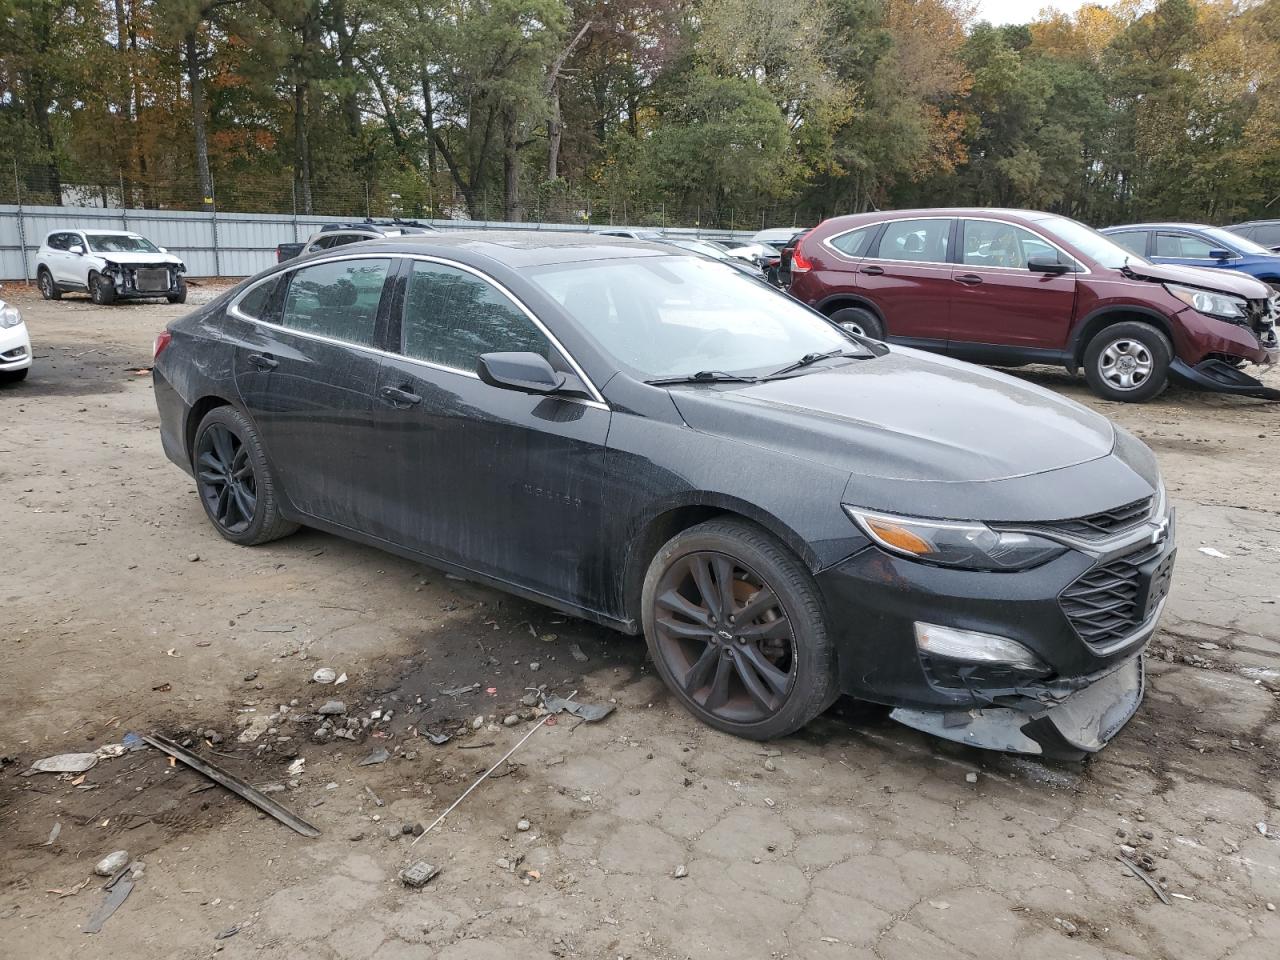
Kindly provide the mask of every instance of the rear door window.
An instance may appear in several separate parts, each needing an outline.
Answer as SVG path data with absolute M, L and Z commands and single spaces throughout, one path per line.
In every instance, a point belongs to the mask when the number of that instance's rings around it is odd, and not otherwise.
M 1263 224 L 1252 228 L 1252 232 L 1247 236 L 1254 241 L 1268 247 L 1280 245 L 1280 224 Z
M 1115 243 L 1137 255 L 1145 257 L 1147 245 L 1148 235 L 1146 231 L 1124 231 L 1105 235 Z
M 1217 249 L 1206 240 L 1188 234 L 1161 232 L 1156 232 L 1155 239 L 1154 256 L 1158 257 L 1182 259 L 1211 259 L 1210 250 Z
M 360 258 L 327 262 L 294 270 L 290 279 L 280 323 L 289 329 L 363 346 L 374 346 L 377 313 L 390 263 L 389 259 Z
M 248 291 L 234 306 L 237 311 L 253 319 L 274 322 L 274 318 L 270 315 L 269 310 L 272 298 L 279 277 L 258 284 Z
M 477 369 L 479 355 L 494 352 L 535 352 L 551 360 L 554 350 L 547 338 L 510 298 L 482 278 L 452 266 L 424 261 L 413 261 L 406 294 L 402 325 L 403 354 L 408 357 L 471 373 Z
M 847 232 L 832 238 L 828 241 L 830 245 L 845 255 L 852 257 L 862 257 L 879 224 L 869 226 Z
M 949 219 L 914 219 L 888 223 L 878 245 L 878 258 L 891 260 L 933 263 L 947 263 L 949 237 L 953 221 Z

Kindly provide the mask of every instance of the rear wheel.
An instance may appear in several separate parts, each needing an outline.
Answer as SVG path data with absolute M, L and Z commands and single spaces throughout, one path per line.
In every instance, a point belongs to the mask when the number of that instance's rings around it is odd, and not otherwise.
M 646 574 L 642 598 L 644 627 L 650 655 L 665 683 L 695 716 L 718 729 L 746 738 L 764 740 L 784 736 L 804 726 L 830 704 L 837 694 L 834 654 L 817 588 L 806 568 L 786 547 L 766 532 L 743 521 L 711 520 L 678 534 L 659 551 Z
M 167 297 L 168 302 L 172 304 L 182 304 L 186 302 L 187 296 L 187 286 L 184 278 L 180 277 L 179 278 L 174 292 L 169 294 Z
M 881 340 L 884 336 L 883 324 L 875 314 L 865 308 L 857 307 L 847 307 L 835 311 L 831 316 L 831 320 L 852 333 L 874 339 Z
M 53 279 L 49 270 L 45 268 L 41 268 L 38 274 L 37 283 L 43 299 L 48 300 L 57 300 L 61 299 L 61 291 Z
M 228 405 L 209 411 L 196 430 L 193 459 L 198 491 L 207 516 L 224 538 L 241 545 L 258 545 L 294 533 L 298 525 L 281 517 L 273 476 L 260 441 L 252 424 L 243 414 Z
M 108 278 L 96 273 L 89 276 L 89 291 L 93 303 L 101 305 L 110 305 L 115 301 L 116 295 L 114 283 Z
M 1084 354 L 1084 372 L 1089 385 L 1096 394 L 1106 399 L 1129 402 L 1143 402 L 1157 396 L 1167 386 L 1168 370 L 1173 354 L 1169 339 L 1160 331 L 1147 323 L 1128 321 L 1107 327 L 1097 333 L 1089 343 Z

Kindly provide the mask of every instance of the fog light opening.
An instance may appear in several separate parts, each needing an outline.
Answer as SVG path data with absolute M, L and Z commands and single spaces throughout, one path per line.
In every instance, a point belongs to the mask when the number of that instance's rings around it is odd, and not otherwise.
M 978 664 L 1004 665 L 1034 673 L 1049 674 L 1049 667 L 1025 646 L 1013 640 L 995 635 L 920 622 L 914 624 L 917 647 L 923 653 L 951 660 L 962 661 Z

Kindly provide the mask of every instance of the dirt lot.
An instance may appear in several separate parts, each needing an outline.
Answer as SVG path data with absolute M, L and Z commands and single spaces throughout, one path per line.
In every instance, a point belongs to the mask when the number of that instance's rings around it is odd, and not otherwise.
M 764 748 L 702 728 L 669 700 L 646 664 L 642 644 L 329 536 L 309 532 L 251 551 L 223 542 L 206 522 L 187 477 L 162 457 L 146 367 L 153 335 L 183 308 L 149 304 L 97 309 L 82 298 L 47 304 L 7 287 L 31 326 L 37 365 L 24 385 L 0 389 L 0 527 L 4 551 L 0 646 L 0 937 L 9 958 L 116 957 L 410 958 L 791 958 L 1006 957 L 1275 958 L 1280 930 L 1280 789 L 1276 757 L 1280 730 L 1280 530 L 1276 406 L 1172 390 L 1147 407 L 1102 404 L 1060 371 L 1025 375 L 1102 410 L 1145 438 L 1159 454 L 1178 513 L 1180 556 L 1168 613 L 1149 660 L 1150 692 L 1134 722 L 1089 764 L 1050 764 L 968 750 L 916 734 L 846 702 L 799 736 Z M 192 738 L 201 754 L 261 787 L 323 831 L 306 840 L 190 771 L 149 749 L 101 761 L 82 777 L 19 774 L 40 757 L 120 742 L 129 731 Z M 501 725 L 536 685 L 618 706 L 602 723 L 545 726 L 438 828 L 412 848 L 400 825 L 430 822 L 533 724 Z M 75 892 L 100 857 L 121 848 L 146 865 L 129 898 L 94 937 L 81 930 L 104 897 L 98 877 Z M 393 711 L 348 739 L 315 742 L 311 713 L 335 697 L 357 718 Z M 1168 906 L 1114 859 L 1124 843 L 1165 888 Z M 443 868 L 423 891 L 405 889 L 396 871 L 422 857 Z M 425 734 L 455 731 L 481 715 L 485 725 L 436 747 Z M 322 665 L 348 674 L 337 688 L 308 682 Z M 359 765 L 380 747 L 392 754 L 383 764 Z

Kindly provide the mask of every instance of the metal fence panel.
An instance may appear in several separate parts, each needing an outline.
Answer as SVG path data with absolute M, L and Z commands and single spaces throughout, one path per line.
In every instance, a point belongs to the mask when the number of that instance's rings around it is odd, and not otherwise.
M 267 214 L 221 214 L 209 211 L 150 210 L 85 207 L 0 205 L 0 279 L 34 279 L 36 253 L 45 236 L 51 231 L 71 229 L 129 230 L 140 233 L 182 258 L 192 277 L 245 277 L 256 273 L 274 263 L 277 243 L 302 241 L 327 223 L 352 222 L 353 218 Z M 606 227 L 547 223 L 512 223 L 497 221 L 436 220 L 427 222 L 442 229 L 507 229 L 588 232 Z M 718 236 L 748 238 L 751 231 L 703 230 L 692 228 L 669 228 L 663 232 L 672 237 Z

